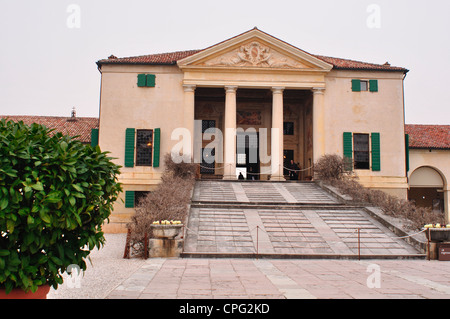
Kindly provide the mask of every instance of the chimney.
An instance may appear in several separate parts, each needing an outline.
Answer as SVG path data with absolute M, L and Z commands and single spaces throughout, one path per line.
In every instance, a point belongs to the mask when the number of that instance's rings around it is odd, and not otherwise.
M 71 113 L 71 117 L 66 121 L 77 121 L 76 114 L 75 106 L 74 108 L 73 106 Z

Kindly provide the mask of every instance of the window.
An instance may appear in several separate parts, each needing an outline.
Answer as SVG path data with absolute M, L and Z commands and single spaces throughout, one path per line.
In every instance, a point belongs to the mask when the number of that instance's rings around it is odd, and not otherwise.
M 380 133 L 362 134 L 347 132 L 343 132 L 343 152 L 346 170 L 359 169 L 370 169 L 373 171 L 381 171 L 381 154 Z
M 368 91 L 368 81 L 360 81 L 360 91 Z
M 136 139 L 136 166 L 152 166 L 152 152 L 153 134 L 153 130 L 137 130 Z
M 202 120 L 202 133 L 203 133 L 207 132 L 205 131 L 211 128 L 215 128 L 216 126 L 216 121 L 214 120 Z
M 150 192 L 148 191 L 135 191 L 134 194 L 134 206 L 137 207 L 142 199 L 146 197 Z
M 137 86 L 140 87 L 155 87 L 156 76 L 153 74 L 138 74 L 137 79 Z
M 283 134 L 286 135 L 294 135 L 294 122 L 284 122 L 283 125 Z
M 149 191 L 125 191 L 125 208 L 133 208 L 139 205 L 139 201 L 150 193 Z
M 141 166 L 152 166 L 152 161 L 154 169 L 155 168 L 159 167 L 160 161 L 161 132 L 160 128 L 150 129 L 143 129 L 127 128 L 125 131 L 125 147 L 124 166 L 132 168 L 136 165 Z M 152 159 L 152 154 L 153 156 L 153 162 Z
M 372 92 L 378 92 L 378 80 L 367 80 L 353 79 L 351 83 L 352 83 L 352 91 L 355 92 L 369 91 Z
M 370 160 L 369 141 L 369 134 L 353 134 L 354 156 L 354 168 L 357 169 L 370 169 L 370 165 L 369 158 Z

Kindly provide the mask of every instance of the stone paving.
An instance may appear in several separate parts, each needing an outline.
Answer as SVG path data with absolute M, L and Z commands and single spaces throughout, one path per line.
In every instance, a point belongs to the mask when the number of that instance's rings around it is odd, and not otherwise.
M 80 279 L 80 287 L 74 288 L 65 283 L 56 290 L 51 290 L 48 298 L 168 299 L 398 299 L 450 299 L 450 274 L 447 262 L 412 259 L 398 259 L 374 258 L 374 256 L 401 256 L 418 253 L 369 216 L 364 210 L 344 205 L 314 184 L 264 183 L 227 183 L 211 181 L 202 183 L 195 188 L 184 251 L 211 254 L 213 258 L 195 258 L 195 254 L 182 258 L 122 259 L 126 234 L 106 234 L 106 246 L 100 250 L 93 252 L 87 270 Z M 360 249 L 363 257 L 369 255 L 370 259 L 348 258 L 356 255 L 358 246 L 356 229 L 360 228 Z M 228 258 L 229 253 L 235 253 L 239 258 Z M 290 255 L 296 258 L 285 258 Z M 313 258 L 302 258 L 309 255 Z M 255 254 L 257 248 L 260 255 Z
M 191 259 L 148 259 L 140 269 L 110 292 L 106 298 L 117 299 L 127 298 L 138 299 L 450 299 L 450 275 L 446 262 L 415 260 L 377 260 L 365 261 L 331 260 L 223 259 Z
M 122 259 L 127 234 L 105 234 L 106 242 L 102 249 L 92 251 L 86 272 L 79 277 L 79 286 L 68 285 L 71 279 L 64 273 L 64 284 L 60 285 L 57 290 L 51 289 L 48 299 L 104 299 L 270 299 L 396 299 L 450 299 L 450 281 L 449 262 L 421 260 L 380 260 L 374 259 L 368 260 L 316 259 L 312 260 L 298 259 L 212 258 L 152 258 L 145 260 L 138 258 Z
M 185 239 L 185 255 L 199 253 L 231 254 L 302 255 L 325 255 L 353 256 L 357 255 L 386 256 L 406 256 L 418 254 L 417 250 L 396 237 L 392 232 L 369 216 L 364 210 L 345 206 L 331 195 L 313 183 L 230 182 L 218 181 L 202 181 L 196 183 Z

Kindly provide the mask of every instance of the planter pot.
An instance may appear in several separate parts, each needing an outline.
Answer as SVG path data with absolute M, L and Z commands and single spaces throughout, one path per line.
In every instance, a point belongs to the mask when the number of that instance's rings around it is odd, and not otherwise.
M 50 285 L 39 286 L 35 293 L 30 292 L 26 292 L 21 289 L 16 288 L 12 290 L 9 294 L 6 294 L 4 288 L 0 288 L 0 299 L 46 299 L 48 293 L 50 289 Z
M 182 224 L 178 224 L 176 225 L 151 225 L 152 232 L 154 238 L 167 239 L 174 239 L 180 232 L 183 226 Z
M 430 228 L 425 231 L 426 236 L 428 240 L 435 242 L 450 242 L 450 228 Z

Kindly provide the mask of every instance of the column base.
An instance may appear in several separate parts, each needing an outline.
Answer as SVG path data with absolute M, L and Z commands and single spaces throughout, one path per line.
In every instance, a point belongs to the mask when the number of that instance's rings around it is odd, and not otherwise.
M 270 181 L 286 181 L 286 179 L 282 176 L 271 176 L 270 179 Z
M 238 180 L 238 178 L 237 177 L 225 176 L 224 176 L 222 180 Z

